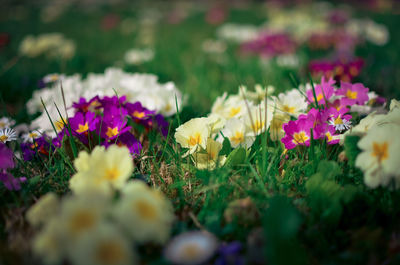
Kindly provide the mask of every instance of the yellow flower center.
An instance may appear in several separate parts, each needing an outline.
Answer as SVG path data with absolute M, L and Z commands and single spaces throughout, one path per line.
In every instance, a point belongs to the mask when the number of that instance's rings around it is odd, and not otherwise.
M 147 115 L 143 112 L 134 111 L 132 115 L 134 117 L 140 119 L 144 118 L 144 117 Z
M 37 133 L 33 132 L 31 132 L 31 134 L 30 132 L 28 136 L 33 139 L 37 137 L 39 135 Z
M 126 259 L 126 254 L 123 250 L 121 245 L 117 242 L 108 241 L 106 242 L 102 242 L 97 246 L 96 253 L 96 257 L 99 264 L 106 264 L 104 265 L 113 264 L 121 264 L 124 259 Z
M 357 97 L 357 92 L 355 91 L 347 90 L 346 95 L 347 98 L 352 99 L 356 99 Z
M 85 210 L 80 210 L 73 215 L 70 221 L 70 225 L 69 226 L 72 233 L 76 235 L 89 228 L 94 226 L 96 219 L 93 213 L 89 212 Z
M 198 132 L 193 135 L 195 136 L 190 136 L 188 142 L 189 146 L 194 146 L 198 144 L 201 144 L 202 141 L 200 133 L 199 134 Z
M 230 110 L 229 116 L 231 117 L 231 118 L 235 116 L 241 111 L 241 107 L 232 107 Z
M 56 74 L 50 76 L 50 80 L 53 81 L 53 82 L 58 80 L 59 76 Z
M 112 181 L 118 179 L 120 175 L 120 171 L 118 169 L 114 167 L 115 168 L 107 169 L 105 173 L 104 178 L 110 181 Z
M 333 139 L 333 138 L 330 132 L 328 132 L 325 134 L 327 138 L 328 143 L 329 141 L 330 143 Z
M 289 113 L 294 113 L 295 111 L 295 107 L 291 107 L 287 105 L 284 105 L 283 107 L 283 111 Z
M 164 111 L 166 112 L 169 112 L 172 108 L 171 104 L 167 103 L 168 104 L 164 107 Z
M 251 126 L 254 131 L 257 132 L 263 128 L 265 123 L 258 120 L 254 122 L 255 123 L 251 125 L 253 126 Z
M 5 142 L 9 137 L 6 135 L 1 135 L 0 137 L 0 141 Z
M 157 216 L 157 212 L 153 205 L 143 200 L 138 200 L 140 201 L 135 202 L 133 209 L 136 212 L 143 218 L 150 221 L 150 220 L 154 220 Z
M 119 134 L 119 132 L 118 127 L 113 127 L 115 128 L 108 127 L 106 134 L 109 138 L 113 137 Z
M 335 125 L 339 125 L 343 124 L 343 121 L 339 115 L 334 121 L 334 122 Z
M 373 142 L 373 149 L 372 156 L 377 157 L 379 163 L 388 158 L 388 144 L 389 143 L 385 142 L 381 144 L 377 143 L 378 142 Z
M 294 133 L 293 137 L 295 142 L 295 143 L 299 144 L 300 143 L 305 143 L 309 138 L 305 133 L 304 131 L 300 131 L 302 132 Z
M 59 131 L 63 130 L 63 129 L 65 125 L 65 123 L 66 123 L 68 122 L 64 120 L 63 122 L 63 119 L 59 119 L 61 120 L 57 120 L 55 123 L 56 130 Z
M 318 102 L 324 98 L 322 97 L 324 97 L 322 93 L 321 93 L 317 95 L 317 102 Z
M 242 132 L 236 131 L 234 136 L 230 137 L 231 142 L 232 142 L 237 145 L 238 144 L 242 143 L 244 140 L 244 136 Z
M 79 125 L 77 132 L 80 133 L 81 133 L 85 132 L 89 130 L 88 124 L 87 121 L 84 125 L 80 124 Z
M 202 253 L 202 251 L 197 244 L 193 243 L 188 243 L 184 245 L 182 249 L 182 255 L 184 258 L 184 260 L 190 260 L 197 259 Z

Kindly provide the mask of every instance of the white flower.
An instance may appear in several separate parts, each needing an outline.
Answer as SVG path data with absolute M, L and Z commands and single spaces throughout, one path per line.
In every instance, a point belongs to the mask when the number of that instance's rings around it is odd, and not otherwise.
M 36 227 L 42 224 L 46 223 L 58 212 L 60 204 L 57 196 L 55 193 L 49 192 L 41 197 L 34 205 L 30 207 L 26 214 L 27 219 L 31 225 L 35 226 Z
M 126 52 L 124 56 L 124 59 L 127 64 L 137 65 L 142 63 L 145 62 L 151 61 L 154 57 L 154 52 L 153 50 L 149 48 L 144 48 L 146 49 L 131 49 Z
M 202 232 L 188 232 L 179 235 L 172 239 L 166 247 L 164 253 L 165 257 L 171 262 L 175 264 L 186 265 L 192 265 L 201 264 L 205 262 L 210 259 L 215 252 L 218 246 L 216 238 L 212 235 L 208 233 Z
M 328 122 L 329 124 L 334 126 L 336 131 L 340 131 L 347 130 L 351 128 L 351 121 L 347 120 L 343 118 L 343 120 L 340 116 L 336 118 L 336 119 L 332 117 Z
M 16 130 L 14 130 L 10 128 L 6 128 L 4 129 L 0 129 L 0 142 L 7 143 L 5 142 L 13 141 L 17 139 L 17 135 L 15 131 Z
M 240 43 L 248 41 L 255 39 L 258 35 L 258 29 L 256 26 L 248 24 L 241 24 L 227 23 L 220 26 L 217 30 L 217 35 L 220 39 L 232 42 Z
M 34 140 L 38 138 L 42 135 L 42 132 L 38 131 L 40 130 L 36 130 L 31 132 L 25 133 L 22 135 L 23 142 L 28 142 L 32 143 L 33 141 Z
M 276 57 L 276 61 L 278 66 L 284 67 L 293 68 L 297 67 L 299 64 L 299 58 L 297 55 L 293 54 L 290 54 L 286 55 L 281 55 Z
M 11 128 L 14 124 L 15 126 L 15 121 L 7 117 L 4 117 L 0 118 L 0 129 Z
M 213 170 L 217 165 L 221 166 L 225 163 L 226 157 L 224 156 L 219 156 L 219 153 L 222 148 L 222 144 L 218 142 L 217 142 L 211 138 L 210 137 L 207 141 L 207 145 L 205 149 L 195 153 L 192 156 L 193 161 L 195 165 L 198 169 L 206 169 Z
M 249 148 L 253 143 L 255 139 L 255 137 L 251 135 L 249 135 L 243 120 L 238 120 L 240 119 L 233 118 L 226 122 L 224 129 L 222 130 L 222 134 L 229 139 L 232 147 L 235 148 L 239 146 L 243 146 Z M 224 141 L 222 137 L 219 137 L 220 141 Z
M 250 136 L 256 136 L 264 132 L 265 132 L 265 130 L 269 128 L 271 121 L 273 117 L 274 110 L 272 106 L 267 103 L 267 107 L 266 108 L 264 103 L 260 103 L 259 105 L 255 106 L 250 106 L 250 111 L 245 115 L 244 120 L 246 126 L 247 134 Z
M 364 173 L 364 181 L 367 186 L 371 188 L 375 188 L 379 186 L 388 186 L 393 178 L 397 187 L 400 183 L 400 163 L 399 165 L 400 147 L 400 126 L 395 124 L 387 124 L 382 126 L 376 127 L 368 131 L 366 136 L 364 136 L 358 143 L 358 147 L 363 151 L 356 157 L 356 166 L 360 168 Z
M 130 265 L 137 264 L 136 261 L 137 257 L 132 246 L 125 236 L 117 228 L 117 227 L 107 223 L 99 225 L 94 231 L 85 235 L 73 246 L 73 250 L 70 255 L 71 260 L 73 265 Z
M 163 243 L 169 238 L 172 222 L 174 218 L 172 205 L 164 196 L 160 191 L 151 188 L 141 181 L 132 181 L 126 184 L 122 192 L 122 196 L 120 200 L 116 205 L 114 209 L 114 216 L 121 224 L 129 234 L 136 242 L 143 243 L 152 242 L 159 243 Z
M 207 126 L 207 118 L 196 118 L 192 119 L 178 127 L 176 130 L 175 137 L 176 141 L 184 148 L 189 148 L 189 153 L 191 154 L 199 150 L 200 147 L 205 149 L 207 144 L 207 139 L 211 134 L 209 126 Z
M 304 113 L 308 106 L 308 104 L 304 95 L 302 95 L 298 89 L 293 89 L 285 93 L 280 93 L 277 98 L 276 96 L 274 99 L 274 103 L 276 104 L 276 111 L 284 114 L 296 117 L 300 116 L 299 115 Z

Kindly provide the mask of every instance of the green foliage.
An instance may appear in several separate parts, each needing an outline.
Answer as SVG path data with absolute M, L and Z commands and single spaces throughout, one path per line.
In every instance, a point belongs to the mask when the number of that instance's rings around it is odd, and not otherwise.
M 361 151 L 358 147 L 357 144 L 361 137 L 357 135 L 349 135 L 345 137 L 344 143 L 344 147 L 346 155 L 347 159 L 348 157 L 349 164 L 353 166 L 355 165 L 355 161 L 358 155 Z

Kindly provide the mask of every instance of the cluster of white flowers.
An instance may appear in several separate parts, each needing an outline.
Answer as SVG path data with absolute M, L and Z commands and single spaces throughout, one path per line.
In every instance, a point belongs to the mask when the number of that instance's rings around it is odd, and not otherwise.
M 389 38 L 389 32 L 386 26 L 382 24 L 379 24 L 370 19 L 352 19 L 347 23 L 346 28 L 348 32 L 360 37 L 364 38 L 370 42 L 376 45 L 380 45 L 380 46 L 384 45 L 388 42 Z
M 217 29 L 217 33 L 216 33 L 218 38 L 226 41 L 238 43 L 241 43 L 255 39 L 258 36 L 259 30 L 257 26 L 246 24 L 242 24 L 226 23 L 221 26 Z
M 350 134 L 362 136 L 361 140 L 357 143 L 362 152 L 357 157 L 356 162 L 356 166 L 360 168 L 364 173 L 364 181 L 367 186 L 371 188 L 375 188 L 379 186 L 386 186 L 400 188 L 400 165 L 399 161 L 400 153 L 400 102 L 396 100 L 392 100 L 390 107 L 390 111 L 386 114 L 378 114 L 374 112 L 362 119 L 358 125 L 352 128 Z
M 133 171 L 134 166 L 128 148 L 112 145 L 106 151 L 104 147 L 96 147 L 91 154 L 82 151 L 74 162 L 77 172 L 72 178 L 70 183 L 73 194 L 65 197 L 61 200 L 53 193 L 46 194 L 34 205 L 27 211 L 27 219 L 33 227 L 37 228 L 38 232 L 33 240 L 33 253 L 41 257 L 46 264 L 57 264 L 66 259 L 73 264 L 81 265 L 100 264 L 118 264 L 122 265 L 137 264 L 138 256 L 135 250 L 133 242 L 137 245 L 147 243 L 164 244 L 169 237 L 172 223 L 174 218 L 172 205 L 160 191 L 149 187 L 142 181 L 127 181 Z M 115 200 L 115 190 L 120 192 L 119 199 Z
M 216 99 L 212 107 L 211 112 L 207 117 L 193 119 L 187 122 L 176 129 L 175 137 L 177 142 L 184 148 L 188 148 L 188 152 L 184 155 L 190 155 L 196 167 L 202 169 L 213 169 L 218 165 L 222 165 L 225 161 L 225 156 L 219 156 L 224 139 L 229 139 L 232 148 L 242 147 L 247 148 L 251 147 L 256 137 L 267 130 L 269 127 L 272 140 L 278 140 L 282 138 L 284 133 L 282 128 L 282 124 L 289 121 L 291 117 L 296 117 L 306 111 L 308 105 L 304 97 L 298 89 L 294 89 L 280 94 L 276 97 L 270 96 L 275 90 L 272 86 L 264 87 L 260 85 L 255 85 L 255 91 L 248 91 L 245 86 L 240 86 L 238 94 L 228 96 L 226 93 Z
M 23 56 L 31 57 L 32 58 L 43 55 L 50 58 L 56 58 L 69 59 L 73 57 L 75 53 L 75 43 L 71 40 L 67 39 L 60 33 L 47 33 L 36 36 L 29 35 L 24 38 L 20 45 L 19 49 L 19 53 Z
M 176 113 L 176 103 L 180 109 L 183 100 L 182 95 L 173 82 L 169 82 L 162 84 L 158 82 L 157 76 L 150 74 L 133 73 L 128 73 L 116 68 L 109 68 L 102 74 L 89 73 L 85 80 L 78 74 L 68 76 L 53 74 L 44 77 L 44 81 L 50 81 L 46 88 L 35 91 L 32 98 L 27 103 L 27 109 L 30 114 L 42 112 L 40 116 L 32 122 L 32 129 L 39 128 L 50 135 L 55 134 L 52 126 L 42 104 L 42 99 L 54 124 L 56 124 L 61 118 L 55 106 L 56 104 L 64 119 L 68 113 L 73 102 L 78 102 L 81 97 L 88 99 L 97 96 L 113 96 L 117 94 L 120 96 L 126 95 L 128 101 L 133 102 L 140 101 L 143 106 L 167 116 L 172 115 Z M 65 94 L 62 97 L 61 86 Z M 67 113 L 65 113 L 64 102 L 67 109 Z

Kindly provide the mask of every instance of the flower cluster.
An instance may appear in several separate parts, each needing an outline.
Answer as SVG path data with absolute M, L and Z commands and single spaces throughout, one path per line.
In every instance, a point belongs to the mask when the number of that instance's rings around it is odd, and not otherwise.
M 332 78 L 327 80 L 323 77 L 320 84 L 316 84 L 314 88 L 310 88 L 306 90 L 307 101 L 311 107 L 307 114 L 300 115 L 297 120 L 292 120 L 284 124 L 283 128 L 285 135 L 281 140 L 284 144 L 286 149 L 292 149 L 299 145 L 309 146 L 311 141 L 319 139 L 325 140 L 327 144 L 337 144 L 343 136 L 342 133 L 351 128 L 352 124 L 351 119 L 350 108 L 354 106 L 363 106 L 367 104 L 369 100 L 368 91 L 370 90 L 360 83 L 353 84 L 345 82 L 341 82 L 340 88 L 335 88 L 335 82 Z
M 314 60 L 309 63 L 309 68 L 313 76 L 318 77 L 323 76 L 327 78 L 333 77 L 336 81 L 344 81 L 349 82 L 359 75 L 364 64 L 363 59 L 359 58 L 350 58 L 346 60 Z
M 138 130 L 142 128 L 147 132 L 154 129 L 158 130 L 162 135 L 166 136 L 168 132 L 168 123 L 161 114 L 158 114 L 143 107 L 140 102 L 132 103 L 128 102 L 125 96 L 119 97 L 117 96 L 101 98 L 97 96 L 88 100 L 82 98 L 77 102 L 73 103 L 72 107 L 73 115 L 68 118 L 59 116 L 59 118 L 51 121 L 47 120 L 48 126 L 41 126 L 40 129 L 52 127 L 53 132 L 43 131 L 49 135 L 55 135 L 54 128 L 56 129 L 57 133 L 52 143 L 54 147 L 59 147 L 64 140 L 64 136 L 72 136 L 90 149 L 99 144 L 107 147 L 113 144 L 127 147 L 132 155 L 140 154 L 142 146 L 136 137 L 139 133 Z M 33 142 L 23 143 L 24 157 L 29 158 L 37 150 L 43 153 L 50 147 L 45 135 L 42 135 Z
M 117 93 L 119 95 L 125 95 L 127 100 L 131 102 L 140 101 L 143 106 L 148 109 L 167 116 L 173 115 L 176 111 L 176 105 L 180 108 L 182 104 L 182 96 L 179 90 L 175 87 L 174 83 L 170 82 L 163 84 L 158 83 L 157 76 L 149 74 L 141 74 L 137 73 L 133 74 L 124 72 L 120 69 L 116 68 L 107 68 L 104 74 L 99 74 L 89 73 L 87 77 L 83 80 L 79 74 L 67 76 L 56 74 L 51 74 L 43 78 L 46 88 L 35 91 L 32 98 L 28 101 L 27 106 L 28 112 L 31 114 L 44 111 L 41 99 L 43 99 L 44 104 L 50 109 L 49 113 L 58 113 L 53 104 L 56 104 L 62 110 L 65 102 L 66 107 L 71 106 L 73 102 L 77 102 L 82 97 L 88 99 L 98 96 L 113 96 Z M 39 123 L 47 118 L 46 112 L 36 120 Z M 60 92 L 62 86 L 64 93 Z
M 26 56 L 32 58 L 44 55 L 49 58 L 56 58 L 69 59 L 73 57 L 75 53 L 75 43 L 71 40 L 65 38 L 62 34 L 58 33 L 48 33 L 46 34 L 42 34 L 36 37 L 31 35 L 26 36 L 19 46 L 19 51 L 21 55 Z
M 266 58 L 273 57 L 278 55 L 287 54 L 291 54 L 295 52 L 296 48 L 296 44 L 287 33 L 273 33 L 271 34 L 264 34 L 260 36 L 256 39 L 245 43 L 241 45 L 241 50 L 246 53 L 254 53 L 258 54 L 263 57 L 268 57 Z
M 96 147 L 91 154 L 82 151 L 74 162 L 77 172 L 70 181 L 73 194 L 60 199 L 53 193 L 46 194 L 34 205 L 27 211 L 27 218 L 31 225 L 39 230 L 33 240 L 33 252 L 47 264 L 56 264 L 67 259 L 72 264 L 136 264 L 139 258 L 133 246 L 151 243 L 162 244 L 169 238 L 170 230 L 174 217 L 171 203 L 164 196 L 160 191 L 151 188 L 141 181 L 127 181 L 133 171 L 133 162 L 128 150 L 124 147 L 120 147 L 113 145 L 106 150 L 102 147 Z M 120 192 L 119 200 L 114 200 L 116 190 Z
M 154 52 L 152 49 L 148 48 L 144 49 L 131 49 L 126 52 L 124 56 L 124 61 L 127 63 L 125 64 L 133 65 L 137 65 L 153 60 L 154 56 Z

